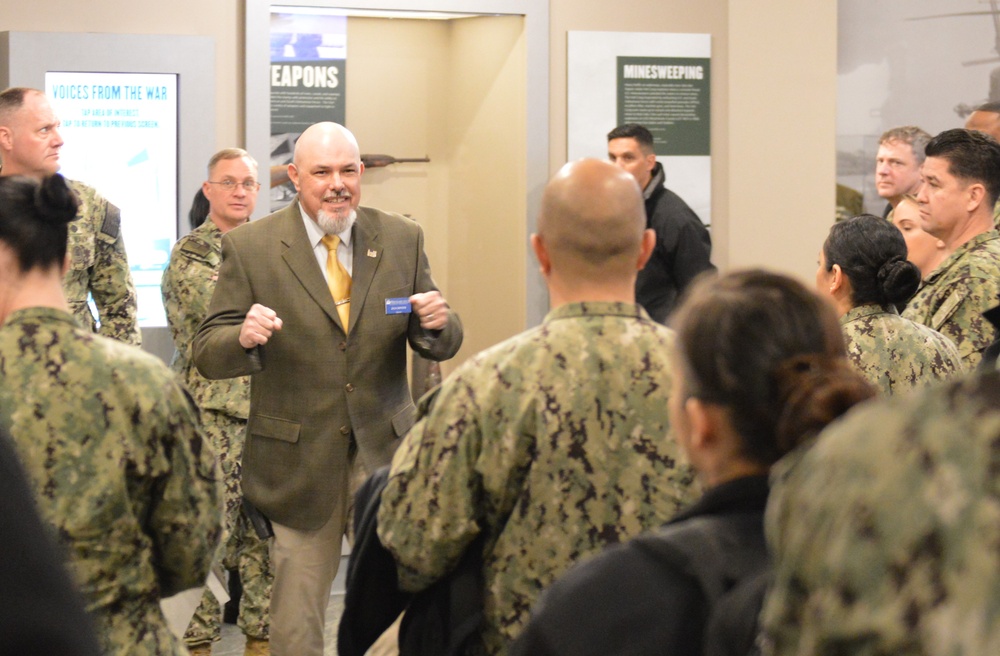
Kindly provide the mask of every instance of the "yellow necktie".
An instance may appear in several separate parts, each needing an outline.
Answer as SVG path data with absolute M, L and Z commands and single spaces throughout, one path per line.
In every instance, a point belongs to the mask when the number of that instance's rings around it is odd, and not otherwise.
M 328 250 L 328 256 L 326 266 L 328 277 L 328 285 L 334 300 L 346 334 L 348 330 L 350 311 L 350 298 L 352 283 L 350 276 L 337 256 L 337 249 L 340 242 L 340 237 L 336 235 L 327 235 L 322 238 L 322 242 Z

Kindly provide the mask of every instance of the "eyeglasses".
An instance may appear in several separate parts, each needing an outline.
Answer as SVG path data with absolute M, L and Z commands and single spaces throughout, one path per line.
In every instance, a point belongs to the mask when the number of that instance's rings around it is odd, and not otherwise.
M 258 190 L 260 186 L 260 183 L 256 181 L 247 180 L 240 182 L 229 180 L 225 180 L 221 181 L 209 181 L 208 184 L 219 185 L 227 192 L 231 193 L 235 190 L 237 186 L 241 186 L 248 192 L 252 192 Z

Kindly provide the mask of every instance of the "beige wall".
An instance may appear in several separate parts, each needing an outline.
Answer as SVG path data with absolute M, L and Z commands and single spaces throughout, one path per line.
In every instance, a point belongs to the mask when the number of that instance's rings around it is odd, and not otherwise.
M 215 105 L 216 137 L 220 147 L 241 144 L 243 131 L 242 115 L 244 78 L 242 61 L 243 39 L 243 3 L 239 0 L 173 0 L 169 2 L 155 2 L 139 0 L 94 0 L 90 2 L 73 2 L 69 0 L 33 0 L 29 2 L 5 1 L 0 4 L 0 31 L 97 32 L 135 34 L 180 34 L 212 36 L 216 43 L 216 84 Z
M 523 301 L 526 230 L 523 218 L 526 213 L 524 160 L 525 54 L 523 20 L 518 17 L 492 17 L 447 21 L 351 18 L 348 22 L 347 121 L 365 153 L 379 153 L 402 157 L 430 157 L 431 163 L 405 163 L 365 171 L 362 203 L 409 215 L 425 227 L 425 246 L 437 282 L 453 307 L 460 312 L 466 327 L 466 341 L 453 364 L 523 329 L 526 320 Z
M 811 278 L 816 254 L 833 211 L 836 68 L 836 3 L 787 0 L 684 0 L 599 2 L 595 0 L 550 0 L 550 111 L 549 170 L 556 171 L 566 154 L 566 32 L 570 30 L 705 32 L 713 36 L 713 224 L 716 262 L 723 266 L 763 265 Z M 524 321 L 524 264 L 523 181 L 517 178 L 522 167 L 507 169 L 507 161 L 521 156 L 519 144 L 505 138 L 504 126 L 523 120 L 522 115 L 499 115 L 463 95 L 445 109 L 435 100 L 475 91 L 483 101 L 506 91 L 477 87 L 473 77 L 450 84 L 429 71 L 449 58 L 448 51 L 467 53 L 451 66 L 459 77 L 474 64 L 493 69 L 502 85 L 515 85 L 517 68 L 523 66 L 522 38 L 514 22 L 486 38 L 474 19 L 457 27 L 423 27 L 441 34 L 424 44 L 420 58 L 407 51 L 385 51 L 391 41 L 381 34 L 369 43 L 352 35 L 352 56 L 394 66 L 400 88 L 385 85 L 387 68 L 360 79 L 350 72 L 349 116 L 358 111 L 389 119 L 389 127 L 371 132 L 359 122 L 359 138 L 365 151 L 402 155 L 431 155 L 431 165 L 405 165 L 366 174 L 365 201 L 414 215 L 435 235 L 428 247 L 440 283 L 469 320 L 469 346 L 478 348 L 522 329 Z M 192 34 L 209 35 L 216 39 L 216 134 L 219 147 L 242 143 L 243 65 L 243 3 L 237 0 L 151 2 L 147 0 L 97 0 L 79 4 L 66 0 L 0 3 L 0 30 Z M 509 185 L 481 193 L 477 185 L 484 179 L 501 177 Z M 392 36 L 421 41 L 403 24 Z M 415 134 L 404 117 L 428 119 Z M 457 218 L 440 226 L 444 207 Z M 481 284 L 489 284 L 490 297 L 477 293 Z M 402 192 L 388 194 L 389 182 Z M 490 306 L 481 315 L 476 304 Z M 401 108 L 398 95 L 408 97 Z
M 730 267 L 765 266 L 798 275 L 805 283 L 813 284 L 819 250 L 834 217 L 836 171 L 835 136 L 837 48 L 837 2 L 774 0 L 767 2 L 734 0 L 730 5 L 729 42 L 728 152 L 723 159 L 730 173 L 723 197 L 727 219 L 715 236 L 722 261 Z

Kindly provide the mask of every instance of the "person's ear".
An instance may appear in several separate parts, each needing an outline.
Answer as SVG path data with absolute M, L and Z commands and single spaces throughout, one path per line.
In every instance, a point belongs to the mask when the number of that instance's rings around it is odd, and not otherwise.
M 843 286 L 845 277 L 842 269 L 839 264 L 834 264 L 830 271 L 831 275 L 830 292 L 832 294 L 840 290 Z
M 972 183 L 967 187 L 966 191 L 968 198 L 967 208 L 970 213 L 974 211 L 986 200 L 986 191 L 985 186 L 981 183 Z
M 539 267 L 542 274 L 547 276 L 551 269 L 551 261 L 543 239 L 539 234 L 533 233 L 530 237 L 530 242 L 534 253 L 539 263 Z
M 650 229 L 646 229 L 643 234 L 639 256 L 636 269 L 641 270 L 643 269 L 651 257 L 656 244 L 656 234 L 654 230 Z
M 714 420 L 705 403 L 700 399 L 692 397 L 685 401 L 684 408 L 689 429 L 689 450 L 700 452 L 713 441 L 714 433 Z

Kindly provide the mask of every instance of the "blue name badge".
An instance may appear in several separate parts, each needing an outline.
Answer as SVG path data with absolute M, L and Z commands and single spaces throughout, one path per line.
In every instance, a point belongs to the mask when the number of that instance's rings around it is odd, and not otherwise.
M 386 313 L 387 315 L 398 314 L 409 314 L 412 310 L 408 297 L 401 297 L 399 298 L 387 298 L 385 301 Z

